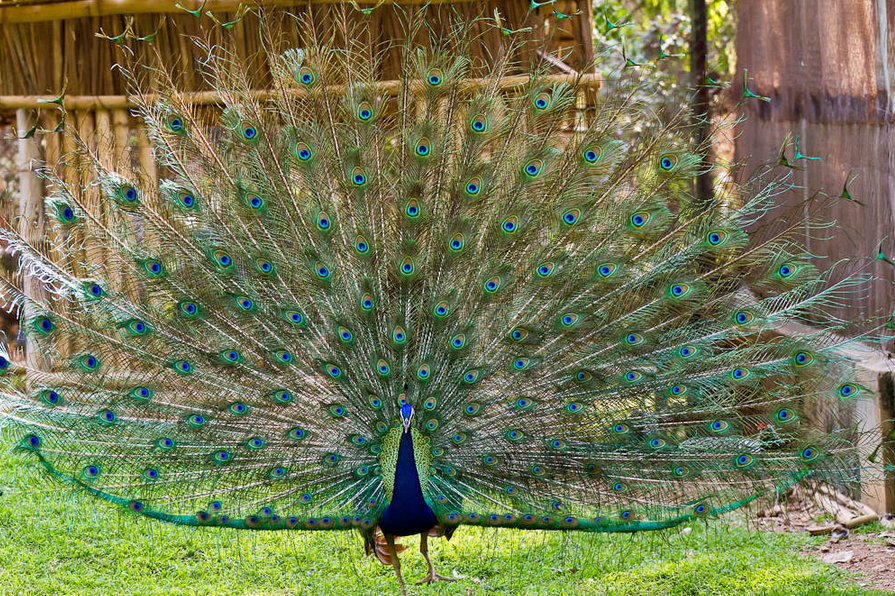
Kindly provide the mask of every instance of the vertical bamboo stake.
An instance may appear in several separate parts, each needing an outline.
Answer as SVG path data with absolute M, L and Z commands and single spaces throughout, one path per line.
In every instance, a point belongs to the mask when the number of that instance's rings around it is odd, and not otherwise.
M 16 113 L 16 123 L 19 134 L 18 145 L 18 176 L 20 189 L 18 231 L 28 243 L 40 243 L 43 239 L 43 184 L 35 173 L 33 168 L 39 158 L 39 150 L 34 138 L 21 138 L 23 133 L 31 128 L 32 120 L 27 110 L 19 109 Z M 25 276 L 22 286 L 27 297 L 38 299 L 42 298 L 43 293 L 39 280 Z M 26 349 L 26 365 L 39 368 L 41 362 L 36 350 Z M 29 316 L 31 308 L 27 304 L 21 322 Z

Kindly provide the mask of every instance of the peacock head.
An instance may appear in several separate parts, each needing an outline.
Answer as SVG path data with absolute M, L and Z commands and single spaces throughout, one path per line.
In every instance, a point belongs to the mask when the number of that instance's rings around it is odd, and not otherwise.
M 400 412 L 404 433 L 409 432 L 412 420 L 414 416 L 414 411 L 413 407 L 409 404 L 404 404 L 401 408 Z

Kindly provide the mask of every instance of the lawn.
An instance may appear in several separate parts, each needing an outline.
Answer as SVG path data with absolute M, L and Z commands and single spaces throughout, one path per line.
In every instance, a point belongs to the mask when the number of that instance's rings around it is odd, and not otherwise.
M 115 508 L 86 496 L 59 491 L 59 485 L 39 474 L 23 471 L 23 458 L 2 453 L 0 469 L 0 594 L 55 595 L 157 595 L 178 594 L 277 595 L 322 594 L 345 595 L 398 593 L 392 570 L 363 555 L 360 538 L 352 532 L 241 532 L 233 530 L 180 528 L 120 513 Z M 610 535 L 461 528 L 450 542 L 439 539 L 429 542 L 439 572 L 460 577 L 457 583 L 408 588 L 408 594 L 498 594 L 727 595 L 876 594 L 856 586 L 843 572 L 797 553 L 813 540 L 801 535 L 759 533 L 733 518 L 655 533 L 632 535 Z M 410 585 L 426 573 L 415 539 L 407 539 L 411 546 L 403 555 L 405 577 Z

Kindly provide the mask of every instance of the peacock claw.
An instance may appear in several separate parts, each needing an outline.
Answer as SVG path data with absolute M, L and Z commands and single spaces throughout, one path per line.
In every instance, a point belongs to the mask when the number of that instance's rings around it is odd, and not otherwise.
M 427 577 L 422 579 L 417 582 L 416 581 L 417 585 L 427 584 L 432 584 L 433 582 L 438 580 L 452 582 L 457 581 L 456 578 L 449 577 L 443 576 L 433 571 L 432 570 Z

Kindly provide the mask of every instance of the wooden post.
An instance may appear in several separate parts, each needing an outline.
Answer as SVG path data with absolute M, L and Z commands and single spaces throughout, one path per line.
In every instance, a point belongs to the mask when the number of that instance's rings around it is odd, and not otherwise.
M 23 138 L 24 133 L 30 129 L 33 124 L 29 110 L 20 109 L 16 111 L 16 122 L 18 137 L 18 157 L 17 161 L 19 188 L 19 206 L 18 231 L 28 242 L 39 242 L 44 234 L 43 194 L 43 184 L 35 173 L 34 168 L 40 157 L 37 143 L 34 138 Z M 39 280 L 26 276 L 23 282 L 23 288 L 28 298 L 43 298 L 43 292 Z M 36 350 L 26 349 L 26 362 L 28 366 L 39 367 L 41 361 Z M 20 320 L 22 325 L 31 308 L 26 305 L 24 313 L 25 317 Z
M 884 479 L 882 503 L 886 513 L 895 513 L 895 384 L 891 371 L 878 375 L 878 393 L 882 441 L 879 455 L 884 472 Z

